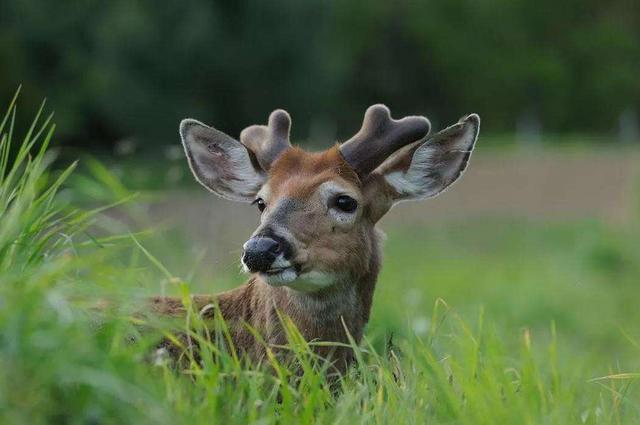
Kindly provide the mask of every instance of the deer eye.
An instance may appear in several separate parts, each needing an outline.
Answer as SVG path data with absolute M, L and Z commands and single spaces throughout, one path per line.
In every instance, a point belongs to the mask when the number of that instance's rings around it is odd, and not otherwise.
M 335 198 L 334 203 L 334 207 L 341 211 L 348 213 L 353 213 L 356 209 L 358 204 L 356 200 L 349 196 L 345 195 L 342 195 Z
M 266 206 L 266 205 L 263 199 L 261 198 L 257 198 L 251 203 L 257 205 L 258 208 L 260 212 L 263 212 L 265 210 Z

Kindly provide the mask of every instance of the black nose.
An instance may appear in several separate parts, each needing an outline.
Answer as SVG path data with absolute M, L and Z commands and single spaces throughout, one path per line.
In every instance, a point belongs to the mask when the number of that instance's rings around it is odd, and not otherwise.
M 269 270 L 275 260 L 282 251 L 282 245 L 276 240 L 266 236 L 255 236 L 245 243 L 242 257 L 242 261 L 251 272 L 263 272 Z

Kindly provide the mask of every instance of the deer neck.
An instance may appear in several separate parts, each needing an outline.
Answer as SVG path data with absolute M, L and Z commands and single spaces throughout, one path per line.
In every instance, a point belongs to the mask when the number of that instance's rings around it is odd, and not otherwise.
M 327 288 L 313 292 L 305 292 L 285 287 L 271 288 L 275 307 L 289 316 L 307 339 L 317 338 L 327 340 L 344 340 L 340 336 L 344 333 L 342 323 L 343 319 L 353 337 L 359 342 L 362 335 L 363 329 L 369 319 L 375 287 L 379 273 L 381 260 L 380 243 L 383 233 L 374 228 L 371 234 L 370 254 L 366 270 L 346 275 L 335 284 Z

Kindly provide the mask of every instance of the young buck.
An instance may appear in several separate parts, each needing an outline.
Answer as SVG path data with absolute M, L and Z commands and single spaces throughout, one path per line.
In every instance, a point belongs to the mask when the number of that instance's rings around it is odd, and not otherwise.
M 373 295 L 381 262 L 380 246 L 381 235 L 375 224 L 397 201 L 429 199 L 439 194 L 460 177 L 467 165 L 479 132 L 480 118 L 475 114 L 465 116 L 457 123 L 429 137 L 430 122 L 423 116 L 411 116 L 398 120 L 392 119 L 386 105 L 373 105 L 366 112 L 361 130 L 349 140 L 322 152 L 311 153 L 290 145 L 289 138 L 291 120 L 287 112 L 278 109 L 270 115 L 267 126 L 255 125 L 242 130 L 239 141 L 215 129 L 190 118 L 181 122 L 180 133 L 189 164 L 196 180 L 215 194 L 231 200 L 252 203 L 260 212 L 260 225 L 243 247 L 242 266 L 251 276 L 247 283 L 236 289 L 216 295 L 196 295 L 192 300 L 205 318 L 213 316 L 210 304 L 216 303 L 227 322 L 235 348 L 257 362 L 265 355 L 266 349 L 247 328 L 247 324 L 259 332 L 268 344 L 282 345 L 287 342 L 279 314 L 288 316 L 307 340 L 348 342 L 347 329 L 356 342 L 360 341 L 369 318 Z M 316 348 L 319 355 L 333 360 L 342 371 L 352 358 L 351 349 L 323 346 Z M 152 300 L 154 312 L 172 315 L 185 313 L 182 304 L 178 298 L 157 297 Z

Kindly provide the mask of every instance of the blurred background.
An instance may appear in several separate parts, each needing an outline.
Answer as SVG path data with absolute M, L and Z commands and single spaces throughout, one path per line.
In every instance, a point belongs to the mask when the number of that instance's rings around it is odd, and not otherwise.
M 87 153 L 114 160 L 112 166 L 133 188 L 160 188 L 192 182 L 179 146 L 176 126 L 183 117 L 193 117 L 235 136 L 247 125 L 265 122 L 271 109 L 286 108 L 293 117 L 292 139 L 317 150 L 348 138 L 359 128 L 364 110 L 373 103 L 387 103 L 395 115 L 427 114 L 437 130 L 454 122 L 463 114 L 477 111 L 483 119 L 479 156 L 492 152 L 472 166 L 473 179 L 454 198 L 462 197 L 455 210 L 479 209 L 486 212 L 515 210 L 528 215 L 549 212 L 574 214 L 586 210 L 615 219 L 629 217 L 628 194 L 634 155 L 640 143 L 640 5 L 634 0 L 595 1 L 510 0 L 348 1 L 163 1 L 161 8 L 156 2 L 140 0 L 53 2 L 41 0 L 4 0 L 0 5 L 0 98 L 7 102 L 21 83 L 19 124 L 24 128 L 44 97 L 55 112 L 57 145 L 69 160 Z
M 107 189 L 79 176 L 74 179 L 74 194 L 93 203 L 133 189 L 149 194 L 135 205 L 145 211 L 137 221 L 115 212 L 104 220 L 125 221 L 127 230 L 153 226 L 157 242 L 145 242 L 175 274 L 194 276 L 192 284 L 202 291 L 215 291 L 241 283 L 238 260 L 241 245 L 258 222 L 257 210 L 213 197 L 192 180 L 176 133 L 180 119 L 191 116 L 236 137 L 244 126 L 265 122 L 271 110 L 285 107 L 293 117 L 292 139 L 312 149 L 325 148 L 356 133 L 366 107 L 379 101 L 389 105 L 394 115 L 425 114 L 437 130 L 474 111 L 482 117 L 481 135 L 468 173 L 453 189 L 434 200 L 395 207 L 381 225 L 389 234 L 384 271 L 375 303 L 371 333 L 402 329 L 406 319 L 417 334 L 429 327 L 430 310 L 438 296 L 473 318 L 482 305 L 497 323 L 511 331 L 526 327 L 548 330 L 552 320 L 570 342 L 573 357 L 584 355 L 585 349 L 609 352 L 614 346 L 631 359 L 638 357 L 618 331 L 620 327 L 640 338 L 640 313 L 633 303 L 639 299 L 640 260 L 638 250 L 640 139 L 640 2 L 633 0 L 552 0 L 304 1 L 284 0 L 214 1 L 85 1 L 3 0 L 0 4 L 0 99 L 7 103 L 21 83 L 19 126 L 25 128 L 44 97 L 55 112 L 56 146 L 64 159 L 82 158 L 83 170 L 108 183 Z M 88 157 L 98 157 L 110 175 Z
M 567 0 L 523 0 L 333 1 L 255 0 L 243 1 L 169 0 L 161 2 L 135 0 L 50 2 L 43 0 L 4 0 L 0 5 L 0 98 L 9 99 L 19 84 L 23 84 L 22 108 L 35 109 L 45 96 L 56 111 L 59 143 L 87 149 L 111 151 L 124 140 L 149 153 L 176 142 L 176 125 L 184 116 L 193 116 L 235 135 L 246 125 L 264 121 L 271 110 L 282 106 L 294 116 L 293 139 L 323 145 L 356 132 L 366 106 L 378 102 L 387 103 L 398 116 L 414 113 L 426 114 L 438 128 L 456 120 L 464 113 L 477 112 L 483 117 L 483 135 L 506 135 L 509 142 L 538 143 L 555 134 L 573 141 L 592 140 L 608 145 L 638 142 L 640 105 L 640 3 L 633 0 Z

